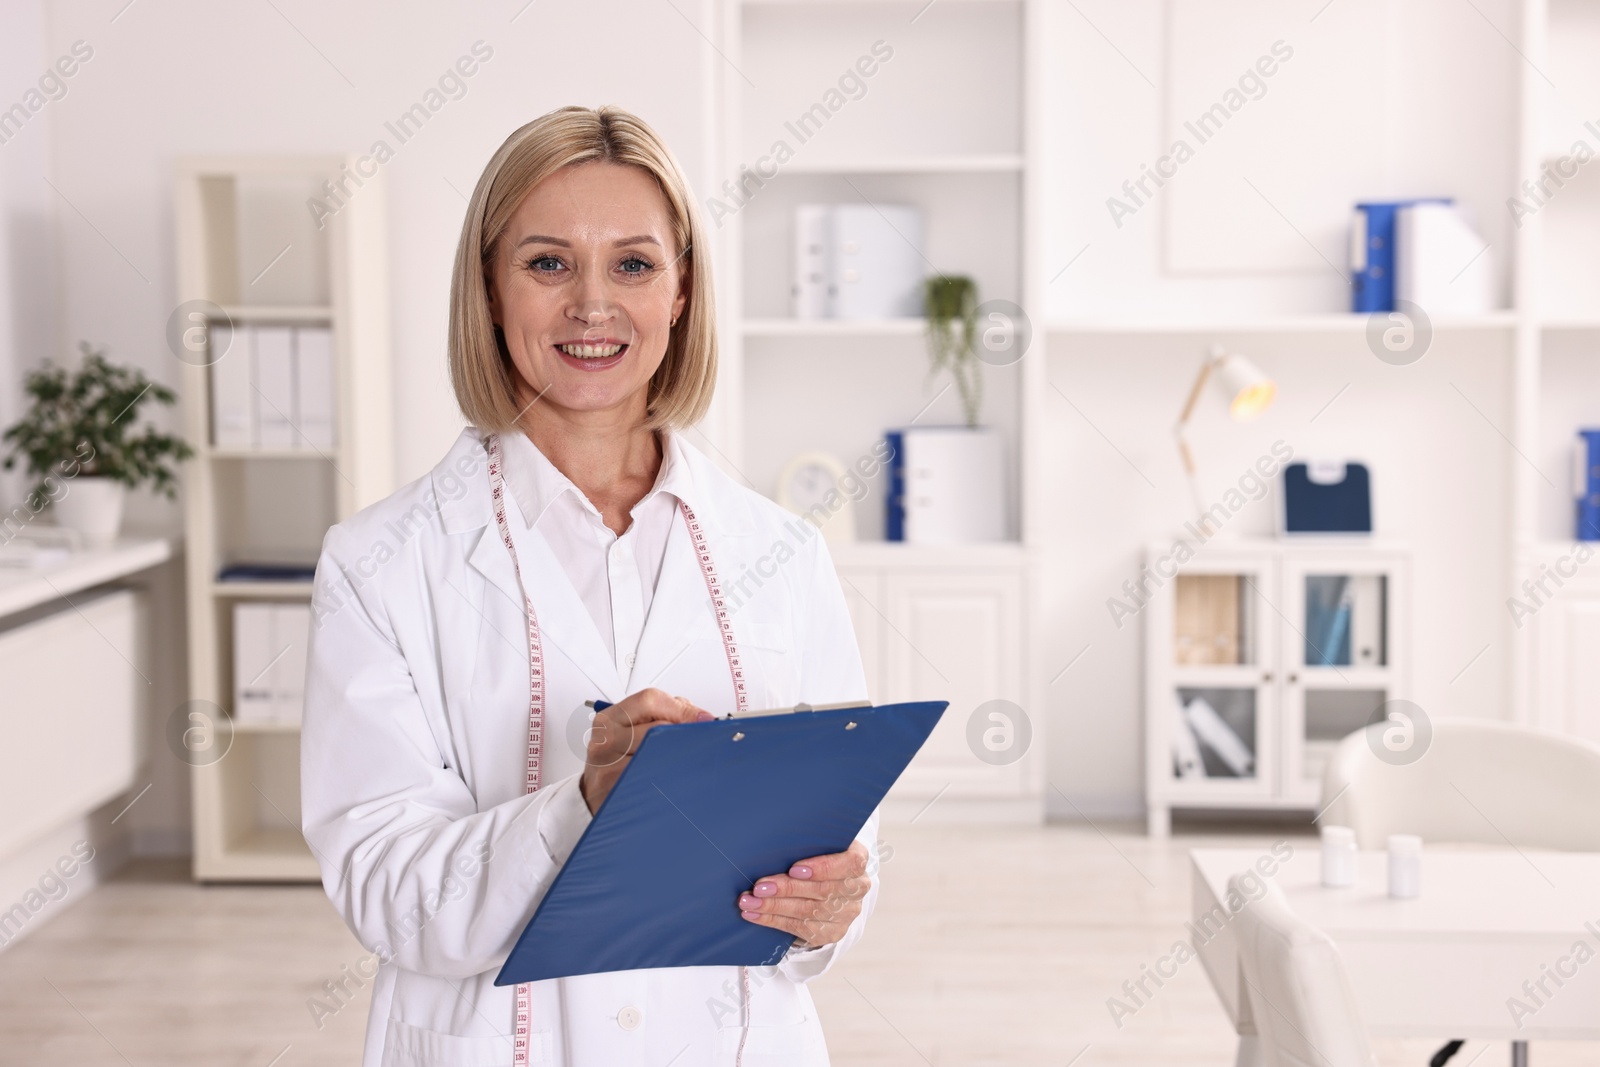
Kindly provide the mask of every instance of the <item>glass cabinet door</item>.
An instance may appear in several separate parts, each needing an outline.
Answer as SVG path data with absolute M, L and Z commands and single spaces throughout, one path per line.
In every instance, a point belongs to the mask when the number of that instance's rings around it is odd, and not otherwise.
M 1382 667 L 1387 665 L 1387 604 L 1388 580 L 1385 574 L 1340 574 L 1308 573 L 1303 575 L 1302 649 L 1302 664 L 1309 667 Z
M 1255 780 L 1259 774 L 1260 733 L 1258 727 L 1257 692 L 1256 688 L 1194 687 L 1181 685 L 1176 688 L 1174 712 L 1173 774 L 1180 780 L 1242 779 Z
M 1256 628 L 1255 598 L 1252 594 L 1253 583 L 1249 574 L 1180 574 L 1176 579 L 1174 595 L 1173 660 L 1179 667 L 1252 665 L 1260 659 L 1255 640 Z
M 1286 562 L 1284 575 L 1286 636 L 1283 693 L 1284 795 L 1314 807 L 1321 798 L 1321 781 L 1328 760 L 1341 739 L 1363 728 L 1374 713 L 1396 695 L 1396 607 L 1391 579 L 1394 563 L 1382 557 L 1338 554 L 1318 559 L 1297 559 Z
M 1152 755 L 1151 774 L 1159 774 L 1166 784 L 1161 791 L 1180 804 L 1187 800 L 1202 803 L 1265 797 L 1276 787 L 1277 764 L 1273 754 L 1275 686 L 1271 665 L 1275 658 L 1273 615 L 1270 608 L 1272 575 L 1265 559 L 1233 568 L 1220 561 L 1176 575 L 1160 631 L 1169 645 L 1162 657 L 1169 665 L 1152 697 L 1151 713 L 1163 742 L 1159 755 Z

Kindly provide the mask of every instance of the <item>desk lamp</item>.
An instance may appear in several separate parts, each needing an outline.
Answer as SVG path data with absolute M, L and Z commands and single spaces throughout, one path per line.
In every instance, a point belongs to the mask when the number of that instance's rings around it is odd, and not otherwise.
M 1256 365 L 1240 354 L 1228 352 L 1220 345 L 1212 344 L 1190 392 L 1174 431 L 1191 490 L 1200 528 L 1208 537 L 1217 531 L 1207 513 L 1198 484 L 1196 464 L 1183 432 L 1196 407 L 1207 381 L 1214 378 L 1221 392 L 1227 398 L 1230 417 L 1237 422 L 1248 421 L 1265 411 L 1276 397 L 1276 385 Z

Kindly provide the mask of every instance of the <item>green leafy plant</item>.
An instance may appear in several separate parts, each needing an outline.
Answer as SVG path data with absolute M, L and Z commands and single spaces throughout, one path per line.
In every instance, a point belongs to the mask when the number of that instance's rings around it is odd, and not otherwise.
M 976 282 L 964 276 L 935 275 L 925 279 L 924 310 L 927 326 L 926 334 L 931 366 L 929 376 L 935 376 L 942 370 L 949 371 L 958 390 L 968 426 L 977 427 L 982 388 L 979 361 L 976 350 L 977 329 L 976 310 L 978 302 Z
M 106 477 L 132 488 L 147 484 L 169 498 L 175 497 L 176 481 L 175 464 L 194 455 L 192 448 L 179 437 L 137 426 L 139 409 L 148 401 L 171 406 L 177 399 L 173 391 L 148 379 L 142 371 L 113 364 L 104 358 L 104 351 L 82 342 L 83 362 L 76 372 L 55 365 L 34 370 L 27 375 L 24 387 L 32 402 L 28 414 L 0 436 L 8 448 L 3 467 L 11 471 L 20 460 L 37 482 L 32 492 L 50 496 L 45 477 L 76 467 L 72 475 Z

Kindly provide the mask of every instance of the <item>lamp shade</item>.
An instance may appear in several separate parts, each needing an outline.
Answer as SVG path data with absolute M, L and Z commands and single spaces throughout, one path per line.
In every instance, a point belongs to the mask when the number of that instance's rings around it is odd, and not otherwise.
M 1244 421 L 1254 418 L 1270 407 L 1276 396 L 1276 384 L 1248 359 L 1236 353 L 1228 353 L 1217 358 L 1214 372 L 1219 386 L 1228 398 L 1230 416 L 1236 421 Z

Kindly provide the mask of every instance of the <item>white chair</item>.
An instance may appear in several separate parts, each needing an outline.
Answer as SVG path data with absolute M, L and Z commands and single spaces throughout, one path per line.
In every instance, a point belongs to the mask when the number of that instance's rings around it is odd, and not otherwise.
M 1600 851 L 1600 745 L 1542 730 L 1496 721 L 1448 719 L 1432 721 L 1432 739 L 1420 757 L 1411 763 L 1395 764 L 1379 758 L 1373 744 L 1382 747 L 1383 732 L 1395 727 L 1379 723 L 1343 738 L 1324 771 L 1322 824 L 1351 826 L 1361 849 L 1384 849 L 1390 834 L 1414 834 L 1428 842 L 1576 851 Z M 1527 1064 L 1527 1042 L 1515 1041 L 1512 1046 L 1512 1064 Z M 1433 1062 L 1450 1058 L 1444 1048 Z
M 1445 719 L 1432 721 L 1432 740 L 1419 758 L 1408 764 L 1392 764 L 1379 758 L 1368 738 L 1370 732 L 1392 728 L 1380 724 L 1344 737 L 1325 767 L 1322 824 L 1353 827 L 1360 849 L 1383 849 L 1390 833 L 1416 834 L 1428 842 L 1468 843 L 1572 851 L 1600 851 L 1600 744 L 1502 722 Z
M 1248 902 L 1233 918 L 1240 962 L 1255 1025 L 1260 1056 L 1266 1067 L 1377 1067 L 1339 951 L 1330 938 L 1295 914 L 1275 881 L 1235 876 L 1229 881 L 1229 888 Z M 1251 891 L 1262 894 L 1251 902 Z

